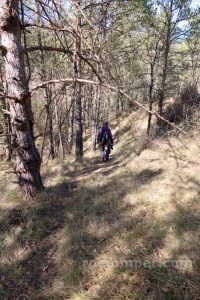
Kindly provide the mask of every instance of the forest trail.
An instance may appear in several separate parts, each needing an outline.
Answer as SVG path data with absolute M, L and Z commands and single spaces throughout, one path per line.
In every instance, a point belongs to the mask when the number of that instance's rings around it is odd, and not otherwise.
M 110 0 L 36 0 L 0 0 L 0 51 L 0 251 L 0 300 L 200 300 L 200 80 L 200 0 L 148 0 L 144 1 Z M 96 136 L 102 125 L 102 142 L 109 134 L 108 123 L 115 141 L 110 162 L 101 162 L 99 151 L 92 151 L 96 145 Z
M 45 193 L 34 203 L 25 203 L 17 192 L 15 186 L 11 183 L 15 183 L 13 174 L 9 169 L 6 163 L 1 164 L 1 192 L 5 197 L 1 204 L 1 213 L 0 226 L 2 234 L 1 237 L 1 246 L 0 250 L 2 266 L 0 274 L 0 284 L 3 289 L 0 293 L 0 298 L 5 297 L 21 298 L 40 299 L 37 293 L 35 295 L 34 291 L 50 285 L 58 272 L 53 257 L 58 248 L 57 242 L 60 234 L 64 227 L 66 219 L 70 228 L 73 227 L 74 219 L 73 215 L 77 217 L 77 225 L 80 231 L 82 217 L 83 212 L 82 209 L 86 203 L 82 203 L 82 194 L 79 190 L 85 183 L 91 177 L 99 175 L 104 176 L 111 173 L 118 165 L 113 156 L 108 162 L 102 162 L 100 157 L 91 159 L 83 166 L 72 172 L 62 173 L 63 182 L 54 186 L 47 188 Z M 55 176 L 57 172 L 54 171 L 46 174 L 46 179 Z M 90 198 L 87 206 L 94 201 Z M 41 299 L 46 299 L 43 293 Z M 68 179 L 64 180 L 66 174 Z M 71 256 L 76 255 L 76 251 Z M 50 299 L 48 294 L 47 299 Z M 10 188 L 4 188 L 9 186 Z M 74 276 L 72 271 L 72 277 Z
M 99 153 L 86 153 L 84 164 L 79 164 L 69 160 L 62 162 L 50 162 L 43 169 L 46 191 L 35 201 L 28 203 L 22 200 L 14 185 L 8 183 L 14 180 L 7 165 L 1 161 L 1 207 L 0 230 L 1 248 L 0 299 L 39 299 L 43 300 L 84 299 L 198 299 L 200 291 L 199 286 L 199 240 L 200 213 L 199 200 L 200 190 L 199 139 L 177 140 L 172 137 L 155 139 L 150 143 L 143 134 L 142 123 L 136 121 L 137 111 L 121 122 L 121 127 L 115 126 L 114 133 L 116 142 L 111 160 L 107 163 L 101 163 Z

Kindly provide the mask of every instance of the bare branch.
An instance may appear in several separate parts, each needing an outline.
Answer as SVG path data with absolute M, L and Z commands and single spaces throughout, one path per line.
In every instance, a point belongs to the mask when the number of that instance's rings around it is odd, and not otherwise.
M 77 78 L 76 81 L 83 83 L 88 84 L 100 85 L 109 89 L 115 92 L 119 93 L 125 97 L 130 100 L 139 107 L 146 111 L 147 112 L 155 116 L 169 125 L 174 128 L 186 135 L 186 132 L 182 129 L 176 125 L 172 123 L 160 115 L 157 111 L 149 110 L 146 106 L 135 100 L 121 89 L 110 85 L 99 82 L 97 82 L 90 80 Z M 38 89 L 43 87 L 49 84 L 57 83 L 57 84 L 65 82 L 66 83 L 73 83 L 75 79 L 71 78 L 66 78 L 64 79 L 59 79 L 51 80 L 44 82 L 41 84 L 35 87 L 31 90 L 31 94 L 32 93 Z
M 53 47 L 51 46 L 33 46 L 28 48 L 24 51 L 26 52 L 41 51 L 47 51 L 58 52 L 67 54 L 74 55 L 74 51 L 69 50 L 69 49 Z M 90 61 L 86 57 L 79 53 L 76 53 L 79 57 L 89 65 L 99 80 L 101 81 L 101 79 L 99 75 L 94 67 Z M 91 60 L 99 64 L 100 62 L 93 59 Z

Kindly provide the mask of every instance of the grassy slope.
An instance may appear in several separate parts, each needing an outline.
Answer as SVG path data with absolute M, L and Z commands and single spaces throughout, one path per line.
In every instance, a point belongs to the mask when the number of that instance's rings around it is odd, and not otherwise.
M 200 206 L 199 202 L 200 186 L 200 167 L 199 138 L 180 138 L 156 139 L 150 143 L 142 134 L 147 122 L 137 121 L 138 113 L 134 113 L 120 121 L 120 126 L 115 128 L 116 143 L 112 159 L 108 164 L 99 162 L 98 154 L 86 153 L 85 163 L 81 166 L 69 161 L 49 163 L 43 170 L 47 191 L 33 203 L 25 203 L 15 189 L 13 174 L 9 172 L 9 166 L 2 162 L 0 166 L 0 189 L 1 193 L 0 212 L 0 252 L 1 258 L 0 267 L 0 299 L 100 299 L 200 299 L 200 286 L 199 279 L 200 261 Z

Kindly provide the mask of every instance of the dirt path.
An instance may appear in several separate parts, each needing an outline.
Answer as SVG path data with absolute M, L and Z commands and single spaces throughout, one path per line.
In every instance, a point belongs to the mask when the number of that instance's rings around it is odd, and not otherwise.
M 199 257 L 199 221 L 200 210 L 199 205 L 200 183 L 198 165 L 191 165 L 185 161 L 175 159 L 169 155 L 162 155 L 162 149 L 153 148 L 144 151 L 137 155 L 128 148 L 128 154 L 125 159 L 126 152 L 118 152 L 118 156 L 107 163 L 103 163 L 97 158 L 87 159 L 85 165 L 73 167 L 70 163 L 49 166 L 49 172 L 45 174 L 47 189 L 34 203 L 24 203 L 14 189 L 9 191 L 1 201 L 0 234 L 1 267 L 0 276 L 0 299 L 39 299 L 43 300 L 86 299 L 98 300 L 119 299 L 198 299 L 200 292 L 198 280 L 200 271 L 198 263 Z M 4 169 L 1 187 L 4 194 L 5 188 L 5 183 L 8 179 Z M 173 262 L 172 266 L 166 265 L 166 261 Z M 149 267 L 144 266 L 145 261 L 149 263 Z M 182 267 L 179 262 L 186 263 Z
M 46 192 L 42 195 L 33 203 L 15 202 L 7 206 L 4 211 L 1 209 L 0 227 L 1 231 L 1 260 L 0 283 L 1 288 L 0 299 L 32 299 L 38 295 L 38 291 L 44 288 L 50 287 L 59 270 L 55 262 L 55 253 L 59 250 L 58 242 L 59 236 L 69 219 L 70 211 L 76 210 L 74 203 L 80 205 L 81 198 L 77 197 L 77 192 L 81 184 L 97 174 L 105 174 L 111 172 L 114 167 L 117 167 L 117 162 L 112 159 L 109 162 L 103 163 L 98 160 L 91 160 L 90 164 L 82 168 L 78 171 L 71 172 L 66 172 L 70 180 L 46 189 Z M 5 165 L 1 173 L 5 175 L 8 169 Z M 6 236 L 10 236 L 10 241 L 6 241 Z M 15 192 L 16 198 L 20 196 Z M 41 299 L 45 299 L 43 294 Z

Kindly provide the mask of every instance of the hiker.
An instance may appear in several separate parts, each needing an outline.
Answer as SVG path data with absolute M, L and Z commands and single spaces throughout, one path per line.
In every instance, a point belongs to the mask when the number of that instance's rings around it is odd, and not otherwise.
M 111 131 L 108 125 L 108 122 L 105 122 L 103 125 L 102 129 L 101 127 L 101 132 L 99 138 L 99 143 L 101 146 L 101 154 L 102 160 L 106 159 L 107 161 L 109 158 L 109 154 L 110 156 L 111 149 L 113 149 L 113 139 Z

